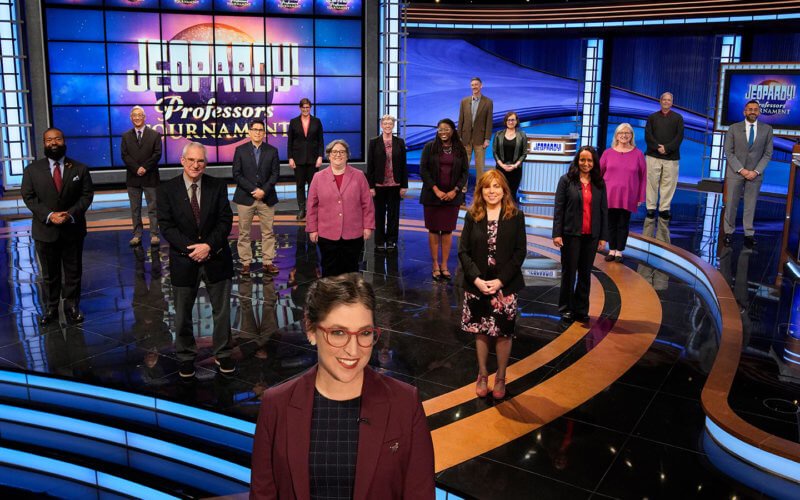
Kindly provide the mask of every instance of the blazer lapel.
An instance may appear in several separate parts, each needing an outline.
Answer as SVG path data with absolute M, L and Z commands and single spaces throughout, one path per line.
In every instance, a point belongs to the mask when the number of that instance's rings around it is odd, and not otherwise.
M 387 396 L 385 387 L 371 368 L 367 367 L 364 373 L 364 385 L 362 391 L 362 405 L 360 415 L 363 422 L 360 427 L 353 499 L 357 500 L 367 499 L 376 469 L 382 446 L 386 445 L 384 441 L 390 408 L 390 403 Z
M 340 191 L 341 194 L 343 194 L 349 186 L 354 175 L 351 169 L 346 166 L 345 169 L 344 176 L 342 181 L 342 185 Z
M 288 406 L 287 415 L 287 426 L 288 446 L 287 455 L 290 472 L 296 498 L 301 499 L 310 498 L 309 460 L 310 442 L 310 435 L 314 388 L 317 369 L 315 366 L 303 375 L 301 380 L 297 385 Z

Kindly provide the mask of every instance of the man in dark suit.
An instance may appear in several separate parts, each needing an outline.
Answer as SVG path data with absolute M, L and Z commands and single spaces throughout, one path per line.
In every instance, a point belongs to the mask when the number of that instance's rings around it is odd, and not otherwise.
M 322 165 L 324 144 L 322 122 L 317 118 L 310 115 L 312 103 L 307 97 L 300 100 L 301 114 L 290 120 L 288 132 L 287 148 L 289 165 L 294 171 L 295 175 L 297 194 L 298 211 L 297 220 L 304 220 L 306 212 L 306 191 L 317 169 Z
M 175 307 L 176 354 L 180 363 L 179 375 L 185 379 L 195 375 L 194 362 L 197 351 L 193 334 L 192 311 L 201 281 L 205 282 L 213 312 L 213 351 L 220 373 L 231 374 L 236 370 L 231 356 L 230 299 L 233 268 L 231 251 L 227 239 L 231 229 L 233 216 L 227 194 L 227 184 L 222 180 L 204 174 L 207 159 L 205 147 L 201 144 L 190 142 L 184 147 L 181 158 L 183 173 L 159 186 L 159 223 L 163 236 L 170 244 L 169 259 L 170 276 Z
M 147 202 L 151 238 L 151 245 L 159 246 L 159 231 L 157 219 L 157 196 L 156 192 L 159 182 L 158 162 L 161 158 L 162 150 L 161 136 L 157 131 L 145 126 L 145 111 L 139 106 L 134 106 L 131 111 L 130 116 L 133 128 L 122 135 L 121 148 L 122 159 L 126 166 L 126 182 L 131 208 L 133 231 L 133 236 L 129 243 L 132 247 L 141 244 L 143 226 L 141 218 L 142 200 L 143 191 Z
M 753 223 L 756 203 L 763 180 L 763 172 L 771 159 L 773 151 L 773 131 L 770 125 L 758 122 L 760 111 L 760 104 L 755 100 L 750 100 L 746 105 L 744 111 L 745 120 L 732 124 L 726 133 L 724 149 L 727 157 L 726 179 L 727 195 L 724 220 L 724 244 L 731 245 L 739 202 L 744 191 L 744 201 L 743 224 L 745 236 L 745 245 L 750 249 L 756 244 Z
M 251 237 L 250 233 L 253 216 L 258 214 L 261 227 L 263 263 L 265 274 L 276 274 L 280 271 L 273 263 L 276 253 L 273 229 L 275 206 L 278 202 L 275 187 L 278 180 L 280 168 L 277 149 L 264 141 L 265 125 L 261 120 L 254 120 L 249 123 L 250 141 L 236 148 L 233 161 L 232 174 L 237 186 L 233 199 L 237 206 L 239 221 L 238 251 L 243 274 L 249 274 L 252 260 Z
M 32 235 L 42 275 L 44 312 L 39 321 L 44 325 L 58 320 L 58 309 L 62 296 L 64 300 L 64 314 L 68 323 L 78 323 L 84 319 L 79 309 L 81 286 L 83 244 L 86 233 L 85 214 L 91 204 L 94 192 L 91 177 L 87 166 L 66 156 L 66 144 L 62 131 L 56 128 L 48 128 L 44 134 L 44 150 L 46 158 L 35 161 L 24 170 L 21 188 L 22 198 L 32 214 Z
M 482 94 L 482 81 L 477 77 L 473 77 L 470 83 L 472 94 L 461 100 L 459 111 L 458 130 L 460 137 L 466 149 L 468 162 L 471 158 L 474 149 L 475 155 L 476 180 L 482 175 L 485 164 L 485 152 L 489 145 L 492 133 L 493 111 L 493 101 Z

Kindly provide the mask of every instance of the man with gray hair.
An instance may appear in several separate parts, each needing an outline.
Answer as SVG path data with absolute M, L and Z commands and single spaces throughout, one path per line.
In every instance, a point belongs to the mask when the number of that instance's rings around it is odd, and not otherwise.
M 169 266 L 175 309 L 176 355 L 180 363 L 179 377 L 190 378 L 195 375 L 194 360 L 198 352 L 193 333 L 192 311 L 201 281 L 205 283 L 213 313 L 213 354 L 220 373 L 229 375 L 236 370 L 231 356 L 230 296 L 232 287 L 233 263 L 228 237 L 232 227 L 233 216 L 227 194 L 226 181 L 204 174 L 207 159 L 205 147 L 201 143 L 190 142 L 184 147 L 181 158 L 183 173 L 159 186 L 159 223 L 164 237 L 169 243 Z
M 673 103 L 673 95 L 669 92 L 664 92 L 660 97 L 660 110 L 653 113 L 647 118 L 645 129 L 645 139 L 647 146 L 645 156 L 647 171 L 646 202 L 647 218 L 654 218 L 657 210 L 661 218 L 668 220 L 671 216 L 670 208 L 672 199 L 677 187 L 679 170 L 680 148 L 684 133 L 684 122 L 682 116 L 676 112 L 671 110 Z
M 126 185 L 130 202 L 133 230 L 133 236 L 129 242 L 131 246 L 141 245 L 143 228 L 141 216 L 143 192 L 147 203 L 151 238 L 151 245 L 156 246 L 160 244 L 157 216 L 157 188 L 160 180 L 158 166 L 162 153 L 161 134 L 145 125 L 146 116 L 143 107 L 135 106 L 131 109 L 130 116 L 133 127 L 122 135 L 121 148 L 121 156 L 126 168 Z

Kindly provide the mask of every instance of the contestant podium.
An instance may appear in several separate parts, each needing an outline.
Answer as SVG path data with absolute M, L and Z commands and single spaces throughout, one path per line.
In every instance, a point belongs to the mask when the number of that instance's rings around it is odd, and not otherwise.
M 519 192 L 520 203 L 526 205 L 552 203 L 559 178 L 566 173 L 576 150 L 578 137 L 576 133 L 568 135 L 542 135 L 528 136 L 528 146 L 527 155 L 523 163 L 523 172 Z

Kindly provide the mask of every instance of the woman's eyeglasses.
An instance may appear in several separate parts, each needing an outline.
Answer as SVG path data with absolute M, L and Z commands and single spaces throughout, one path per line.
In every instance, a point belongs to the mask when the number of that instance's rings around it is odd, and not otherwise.
M 326 328 L 318 325 L 317 328 L 323 332 L 326 342 L 332 346 L 337 348 L 341 348 L 348 344 L 351 336 L 355 336 L 358 345 L 364 348 L 371 347 L 379 340 L 381 333 L 380 328 L 376 327 L 367 328 L 357 331 L 350 331 L 340 328 Z

